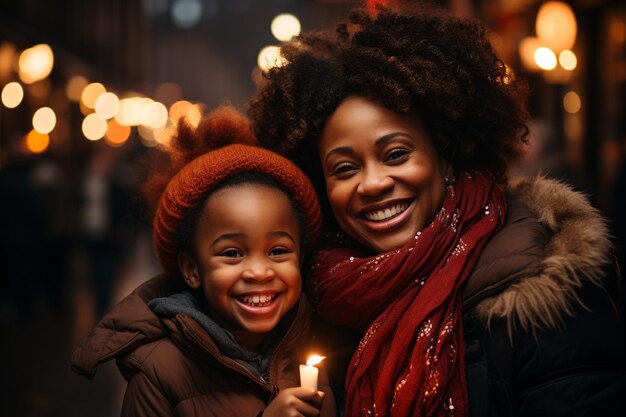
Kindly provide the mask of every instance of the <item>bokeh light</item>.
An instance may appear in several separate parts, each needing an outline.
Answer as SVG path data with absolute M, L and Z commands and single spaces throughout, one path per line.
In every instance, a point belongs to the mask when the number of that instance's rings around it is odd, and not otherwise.
M 165 126 L 168 120 L 168 110 L 165 105 L 159 102 L 153 102 L 148 104 L 149 111 L 149 115 L 143 120 L 142 124 L 155 129 L 161 128 Z
M 141 141 L 145 146 L 150 147 L 154 147 L 158 145 L 158 141 L 156 140 L 155 135 L 154 129 L 143 125 L 137 126 L 137 131 L 139 135 Z
M 561 66 L 566 70 L 570 71 L 574 70 L 577 66 L 577 58 L 574 52 L 566 49 L 560 52 L 558 59 Z
M 259 53 L 257 59 L 257 64 L 263 71 L 267 71 L 274 67 L 278 67 L 282 66 L 285 62 L 284 58 L 280 55 L 280 48 L 277 46 L 271 45 L 263 48 Z
M 564 49 L 572 49 L 575 43 L 577 34 L 577 27 L 576 18 L 573 11 L 569 5 L 560 1 L 550 1 L 542 3 L 537 13 L 535 28 L 537 35 L 545 45 L 556 51 L 560 51 Z
M 187 111 L 184 116 L 188 124 L 194 128 L 198 127 L 200 121 L 202 117 L 202 105 L 196 104 L 190 107 Z
M 26 135 L 25 140 L 26 148 L 31 152 L 37 154 L 44 152 L 49 146 L 50 142 L 49 135 L 40 133 L 35 130 L 32 130 Z
M 14 108 L 18 106 L 22 102 L 24 95 L 24 91 L 22 86 L 17 82 L 10 82 L 2 88 L 1 98 L 3 105 L 9 108 Z
M 84 136 L 88 139 L 93 141 L 101 139 L 106 134 L 107 128 L 107 121 L 99 116 L 95 112 L 85 117 L 82 124 L 82 131 Z
M 200 20 L 202 16 L 202 3 L 198 0 L 175 0 L 171 9 L 172 19 L 176 26 L 182 29 L 188 29 L 196 25 Z
M 294 36 L 299 35 L 301 30 L 301 26 L 300 22 L 297 17 L 291 14 L 284 13 L 277 16 L 272 20 L 271 27 L 271 32 L 278 40 L 282 41 L 286 41 L 290 40 Z
M 131 133 L 131 126 L 126 126 L 120 125 L 114 118 L 108 122 L 107 132 L 106 130 L 105 139 L 106 143 L 113 147 L 117 147 L 121 146 L 125 144 L 129 138 Z
M 25 83 L 29 84 L 43 79 L 47 77 L 53 69 L 54 61 L 54 56 L 52 50 L 48 44 L 39 44 L 25 50 L 21 53 L 18 62 L 20 79 Z
M 51 132 L 54 128 L 56 124 L 56 116 L 53 110 L 49 107 L 42 107 L 35 112 L 32 119 L 32 122 L 34 130 L 42 134 L 47 134 Z
M 8 42 L 2 42 L 0 45 L 0 78 L 4 79 L 9 77 L 12 72 L 13 72 L 15 63 L 17 56 L 17 49 L 12 43 Z
M 542 69 L 547 70 L 551 70 L 555 68 L 557 64 L 557 60 L 556 56 L 552 50 L 546 47 L 539 47 L 534 53 L 534 59 L 537 65 Z
M 579 112 L 582 106 L 582 102 L 580 96 L 576 92 L 570 91 L 565 94 L 563 100 L 563 106 L 566 112 L 573 114 Z
M 98 115 L 104 119 L 111 119 L 116 115 L 119 110 L 120 106 L 120 101 L 116 94 L 111 92 L 107 92 L 102 94 L 96 99 L 95 104 L 95 111 Z
M 192 106 L 192 103 L 186 100 L 181 100 L 176 102 L 170 107 L 169 112 L 169 116 L 176 124 L 180 118 L 184 116 Z
M 68 98 L 72 101 L 76 102 L 80 101 L 82 93 L 89 83 L 85 77 L 78 75 L 74 75 L 76 76 L 71 77 L 68 82 L 66 86 L 66 94 Z
M 106 92 L 106 89 L 102 83 L 95 82 L 86 86 L 81 95 L 81 102 L 87 107 L 93 109 L 95 108 L 95 103 L 98 97 Z
M 177 101 L 181 99 L 183 94 L 182 90 L 180 86 L 172 82 L 164 82 L 157 87 L 155 91 L 154 96 L 155 100 L 160 102 L 168 107 Z
M 534 71 L 539 71 L 540 68 L 535 61 L 534 55 L 536 51 L 541 45 L 539 39 L 535 37 L 525 37 L 520 41 L 519 48 L 520 59 L 523 65 L 527 70 Z

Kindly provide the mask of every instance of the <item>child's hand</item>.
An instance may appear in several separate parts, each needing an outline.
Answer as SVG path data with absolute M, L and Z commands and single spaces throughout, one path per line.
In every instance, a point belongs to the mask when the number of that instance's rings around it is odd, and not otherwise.
M 314 391 L 310 388 L 294 387 L 281 391 L 270 403 L 263 413 L 263 417 L 315 417 L 319 416 L 324 396 L 324 392 L 318 391 Z

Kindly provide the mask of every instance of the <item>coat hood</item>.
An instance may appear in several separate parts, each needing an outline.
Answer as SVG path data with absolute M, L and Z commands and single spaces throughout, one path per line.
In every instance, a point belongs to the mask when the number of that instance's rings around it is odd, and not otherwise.
M 484 249 L 464 293 L 464 307 L 475 306 L 480 319 L 487 324 L 495 319 L 505 319 L 510 336 L 516 325 L 532 332 L 542 329 L 555 329 L 561 324 L 564 315 L 571 315 L 575 305 L 583 305 L 579 295 L 580 289 L 588 283 L 602 285 L 605 269 L 611 262 L 612 247 L 607 226 L 599 211 L 592 207 L 586 197 L 562 182 L 542 177 L 538 177 L 512 183 L 508 191 L 509 201 L 509 217 L 505 226 Z
M 71 360 L 72 370 L 90 379 L 94 377 L 98 366 L 102 363 L 125 355 L 142 345 L 167 336 L 168 330 L 158 316 L 148 307 L 147 303 L 151 298 L 164 297 L 183 290 L 184 286 L 180 281 L 164 275 L 160 275 L 144 283 L 119 303 L 108 313 L 104 316 L 83 342 L 75 351 Z

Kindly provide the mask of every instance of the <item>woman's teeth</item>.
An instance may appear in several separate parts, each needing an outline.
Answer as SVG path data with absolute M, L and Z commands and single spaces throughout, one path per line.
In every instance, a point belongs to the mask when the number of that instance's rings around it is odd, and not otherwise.
M 272 295 L 258 295 L 238 297 L 238 300 L 243 303 L 251 306 L 258 307 L 264 306 L 268 305 L 272 303 L 276 297 L 276 294 Z
M 364 213 L 365 218 L 370 221 L 376 221 L 378 222 L 387 220 L 396 216 L 403 212 L 409 207 L 410 203 L 400 203 L 383 210 L 378 210 Z

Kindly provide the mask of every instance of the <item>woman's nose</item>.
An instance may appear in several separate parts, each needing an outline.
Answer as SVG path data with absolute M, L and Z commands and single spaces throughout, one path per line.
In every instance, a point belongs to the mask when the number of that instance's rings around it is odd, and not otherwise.
M 368 168 L 363 170 L 363 172 L 361 180 L 357 187 L 357 192 L 362 195 L 367 196 L 377 196 L 391 190 L 394 185 L 394 179 L 387 174 L 384 169 L 378 168 Z

